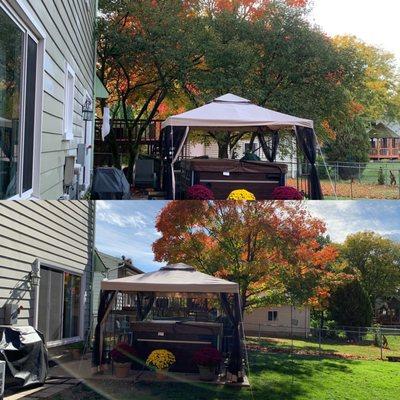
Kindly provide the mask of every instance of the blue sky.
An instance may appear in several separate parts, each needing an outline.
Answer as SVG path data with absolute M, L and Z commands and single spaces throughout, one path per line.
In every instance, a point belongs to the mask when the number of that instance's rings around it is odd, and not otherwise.
M 146 272 L 158 269 L 162 265 L 154 261 L 151 245 L 160 235 L 154 228 L 156 217 L 167 202 L 161 201 L 116 201 L 110 202 L 96 201 L 96 247 L 101 251 L 117 257 L 124 255 L 133 259 L 135 265 Z M 322 219 L 326 222 L 329 233 L 334 241 L 343 242 L 347 235 L 358 231 L 371 230 L 400 242 L 400 202 L 396 201 L 320 201 L 306 203 L 306 207 L 313 215 Z
M 324 31 L 330 35 L 345 34 L 351 34 L 355 35 L 368 43 L 381 47 L 390 52 L 396 55 L 398 63 L 400 62 L 400 47 L 399 43 L 400 31 L 400 24 L 397 22 L 400 14 L 400 0 L 313 0 L 314 6 L 310 16 L 311 20 L 321 27 Z

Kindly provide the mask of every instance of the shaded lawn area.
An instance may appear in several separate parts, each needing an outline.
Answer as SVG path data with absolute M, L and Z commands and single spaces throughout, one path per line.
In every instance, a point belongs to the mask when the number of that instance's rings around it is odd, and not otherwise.
M 325 339 L 321 345 L 321 353 L 326 356 L 329 355 L 346 358 L 350 358 L 370 360 L 380 360 L 381 356 L 381 348 L 374 346 L 372 336 L 362 344 L 356 344 L 344 342 L 340 343 Z M 305 353 L 313 355 L 319 355 L 319 345 L 317 341 L 293 339 L 293 344 L 291 339 L 265 339 L 257 340 L 257 338 L 248 338 L 248 346 L 254 350 L 268 351 L 272 352 L 277 351 L 291 352 L 292 346 L 295 353 Z M 400 356 L 400 336 L 387 336 L 389 348 L 384 348 L 382 354 L 384 360 L 389 356 Z
M 400 378 L 400 371 L 399 364 L 379 361 L 370 361 L 323 359 L 312 357 L 291 356 L 287 354 L 266 354 L 254 352 L 250 354 L 252 393 L 249 388 L 240 389 L 219 387 L 207 384 L 170 383 L 135 384 L 108 380 L 96 381 L 94 386 L 90 389 L 81 385 L 55 398 L 57 400 L 76 400 L 80 399 L 97 400 L 108 398 L 126 400 L 130 399 L 151 400 L 250 400 L 326 400 L 330 399 L 369 400 L 393 400 L 399 392 Z

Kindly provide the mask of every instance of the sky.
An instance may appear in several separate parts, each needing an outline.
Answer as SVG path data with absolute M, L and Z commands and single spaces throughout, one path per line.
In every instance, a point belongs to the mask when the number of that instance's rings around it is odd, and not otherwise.
M 110 202 L 96 201 L 96 246 L 99 251 L 118 257 L 123 255 L 132 259 L 136 267 L 146 272 L 159 269 L 163 264 L 155 262 L 151 247 L 153 242 L 161 236 L 155 229 L 155 222 L 158 215 L 167 202 L 163 201 L 146 201 L 116 201 Z M 327 232 L 335 242 L 342 243 L 349 234 L 366 230 L 373 231 L 396 241 L 400 242 L 400 226 L 398 222 L 400 213 L 400 201 L 317 201 L 305 203 L 312 216 L 318 217 L 325 221 L 327 226 Z
M 355 35 L 366 42 L 383 48 L 388 51 L 396 55 L 399 66 L 400 64 L 400 26 L 399 22 L 400 8 L 400 0 L 313 0 L 314 6 L 313 10 L 310 16 L 311 20 L 321 27 L 324 31 L 330 35 L 345 34 L 351 34 Z

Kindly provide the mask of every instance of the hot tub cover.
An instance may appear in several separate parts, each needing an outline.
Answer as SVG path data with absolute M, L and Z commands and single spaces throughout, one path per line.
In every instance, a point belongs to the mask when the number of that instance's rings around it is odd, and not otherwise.
M 44 338 L 42 334 L 30 326 L 22 327 L 17 327 L 0 327 L 0 360 L 6 361 L 6 386 L 26 387 L 28 386 L 44 384 L 48 373 L 48 357 L 47 350 L 44 343 Z
M 101 281 L 101 289 L 107 291 L 122 291 L 145 292 L 164 292 L 169 293 L 173 292 L 208 293 L 238 293 L 239 287 L 237 283 L 232 282 L 202 273 L 196 270 L 192 267 L 182 263 L 177 264 L 170 264 L 157 271 L 116 279 Z
M 184 164 L 187 163 L 193 171 L 213 172 L 217 171 L 236 172 L 242 172 L 255 173 L 269 171 L 279 171 L 286 174 L 288 169 L 287 165 L 282 163 L 272 163 L 264 161 L 250 160 L 216 159 L 202 159 L 192 159 L 183 161 Z

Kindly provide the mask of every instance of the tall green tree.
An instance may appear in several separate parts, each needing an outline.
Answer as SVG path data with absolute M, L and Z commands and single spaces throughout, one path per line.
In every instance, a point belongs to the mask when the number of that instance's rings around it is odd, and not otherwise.
M 400 287 L 400 245 L 387 238 L 372 232 L 359 232 L 348 236 L 341 250 L 341 255 L 347 263 L 349 272 L 357 277 L 361 285 L 366 292 L 372 304 L 375 305 L 378 298 L 386 298 L 399 293 Z
M 332 294 L 329 300 L 329 304 L 328 311 L 331 317 L 336 323 L 338 327 L 367 327 L 371 326 L 373 317 L 373 310 L 370 299 L 360 282 L 356 280 L 336 289 Z M 350 328 L 348 334 L 350 337 L 358 337 L 358 331 L 354 336 Z

